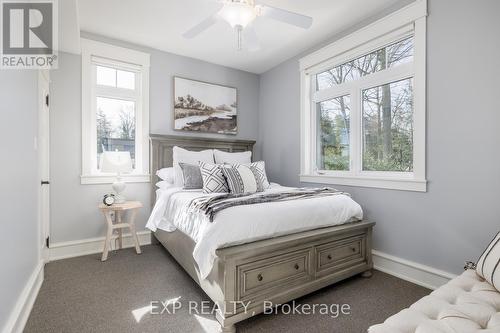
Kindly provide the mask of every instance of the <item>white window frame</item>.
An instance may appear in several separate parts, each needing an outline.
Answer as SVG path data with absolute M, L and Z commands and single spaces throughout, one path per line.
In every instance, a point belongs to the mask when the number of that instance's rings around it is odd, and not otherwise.
M 417 1 L 319 50 L 300 59 L 301 95 L 301 165 L 300 182 L 306 182 L 369 187 L 426 192 L 427 188 L 425 165 L 426 149 L 425 145 L 426 101 L 426 26 L 427 6 L 425 0 Z M 413 172 L 398 172 L 362 171 L 362 102 L 360 96 L 362 90 L 380 85 L 380 82 L 389 83 L 403 79 L 413 77 L 414 112 L 413 117 Z M 316 169 L 316 133 L 316 102 L 338 97 L 351 94 L 350 125 L 350 171 L 325 171 Z M 408 37 L 414 37 L 414 50 L 413 63 L 399 65 L 389 69 L 374 73 L 368 76 L 320 91 L 316 91 L 314 76 L 317 74 Z
M 119 94 L 126 99 L 136 99 L 135 113 L 136 117 L 136 149 L 135 170 L 130 174 L 122 175 L 122 179 L 126 182 L 150 182 L 149 167 L 149 77 L 150 55 L 142 52 L 82 38 L 81 42 L 82 54 L 82 165 L 81 184 L 98 184 L 113 183 L 116 179 L 116 174 L 102 173 L 97 169 L 97 154 L 96 101 L 97 93 L 101 96 L 107 95 L 115 97 Z M 117 88 L 111 88 L 108 94 L 105 86 L 96 86 L 96 64 L 136 72 L 136 87 L 135 91 Z

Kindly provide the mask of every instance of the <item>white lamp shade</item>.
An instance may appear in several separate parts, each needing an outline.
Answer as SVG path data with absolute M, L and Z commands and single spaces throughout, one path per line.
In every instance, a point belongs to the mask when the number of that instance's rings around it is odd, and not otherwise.
M 106 151 L 101 154 L 100 161 L 100 171 L 107 173 L 119 173 L 117 174 L 126 173 L 131 173 L 133 170 L 132 166 L 132 162 L 130 152 L 126 151 Z
M 233 27 L 238 26 L 245 27 L 252 21 L 256 18 L 256 13 L 254 7 L 246 3 L 231 2 L 223 4 L 225 5 L 218 14 L 221 17 Z

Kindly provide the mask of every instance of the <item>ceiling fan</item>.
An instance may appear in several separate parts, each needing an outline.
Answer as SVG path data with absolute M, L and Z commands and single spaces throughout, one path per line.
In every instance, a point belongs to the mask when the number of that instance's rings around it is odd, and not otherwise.
M 301 28 L 308 29 L 312 24 L 313 19 L 311 17 L 299 14 L 282 9 L 265 5 L 259 0 L 217 0 L 221 5 L 214 13 L 207 18 L 184 33 L 183 37 L 190 39 L 195 37 L 202 32 L 220 20 L 227 22 L 237 32 L 238 50 L 242 50 L 242 42 L 244 41 L 248 49 L 252 51 L 260 49 L 257 35 L 251 24 L 257 17 L 262 16 L 296 26 Z

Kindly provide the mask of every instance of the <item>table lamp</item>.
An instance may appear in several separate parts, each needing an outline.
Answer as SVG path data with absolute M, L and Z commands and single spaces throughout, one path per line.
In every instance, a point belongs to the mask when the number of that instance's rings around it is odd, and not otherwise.
M 131 173 L 133 169 L 132 168 L 132 162 L 130 152 L 126 151 L 106 151 L 102 153 L 100 162 L 100 171 L 104 173 L 116 173 L 117 175 L 116 181 L 111 185 L 115 193 L 115 203 L 119 204 L 125 202 L 125 198 L 122 193 L 125 190 L 126 186 L 125 182 L 122 181 L 121 175 L 125 173 Z

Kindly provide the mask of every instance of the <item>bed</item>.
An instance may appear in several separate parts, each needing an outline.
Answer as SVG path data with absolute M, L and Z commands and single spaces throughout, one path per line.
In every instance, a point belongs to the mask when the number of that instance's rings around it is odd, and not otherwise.
M 358 221 L 354 218 L 346 219 L 351 215 L 356 215 L 356 203 L 347 196 L 339 195 L 328 209 L 313 209 L 313 199 L 308 199 L 277 203 L 232 207 L 220 213 L 215 220 L 200 232 L 191 221 L 192 217 L 186 218 L 186 222 L 175 227 L 160 223 L 165 210 L 174 215 L 162 220 L 182 219 L 179 207 L 199 193 L 175 189 L 157 190 L 155 184 L 158 179 L 153 175 L 152 194 L 157 200 L 148 223 L 156 238 L 205 292 L 217 305 L 216 317 L 221 326 L 221 332 L 235 332 L 235 323 L 263 312 L 265 301 L 277 306 L 336 282 L 358 274 L 369 277 L 372 269 L 371 245 L 373 222 Z M 173 166 L 172 153 L 174 145 L 197 152 L 206 149 L 217 149 L 230 152 L 252 151 L 255 141 L 187 137 L 160 135 L 151 135 L 151 174 L 155 175 L 156 170 Z M 348 222 L 333 226 L 328 222 L 330 214 L 339 214 L 335 217 L 337 221 Z M 303 212 L 315 212 L 307 217 L 307 227 L 299 223 L 304 218 Z M 223 239 L 220 230 L 224 230 L 232 239 Z M 283 191 L 282 187 L 274 185 L 269 191 Z M 248 223 L 252 217 L 256 223 Z M 167 210 L 161 205 L 169 205 Z M 235 219 L 239 224 L 232 223 Z

